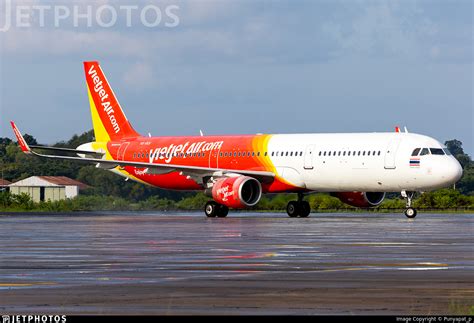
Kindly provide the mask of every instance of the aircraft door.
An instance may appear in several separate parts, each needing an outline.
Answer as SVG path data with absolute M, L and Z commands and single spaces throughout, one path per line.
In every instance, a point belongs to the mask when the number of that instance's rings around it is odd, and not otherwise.
M 220 149 L 214 149 L 210 151 L 209 152 L 209 168 L 218 168 L 219 166 L 219 159 Z
M 314 145 L 310 145 L 306 147 L 306 148 L 304 156 L 304 169 L 309 170 L 315 169 L 314 168 L 313 162 L 314 164 L 315 147 Z
M 393 138 L 389 143 L 386 150 L 384 161 L 384 168 L 387 169 L 395 169 L 396 167 L 396 161 L 395 156 L 396 158 L 396 153 L 400 144 L 401 138 Z
M 125 155 L 126 151 L 130 144 L 129 142 L 126 142 L 122 143 L 118 151 L 117 156 L 117 160 L 125 160 Z

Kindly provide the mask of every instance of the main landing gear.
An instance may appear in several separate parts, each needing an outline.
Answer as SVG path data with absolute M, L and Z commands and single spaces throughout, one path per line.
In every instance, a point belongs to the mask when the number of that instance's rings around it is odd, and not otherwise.
M 206 203 L 204 210 L 207 217 L 218 217 L 223 218 L 227 216 L 229 211 L 229 209 L 227 206 L 219 204 L 214 201 L 210 201 Z
M 406 207 L 405 214 L 407 218 L 415 218 L 417 214 L 417 210 L 411 206 L 413 197 L 415 193 L 416 192 L 410 192 L 402 191 L 401 194 L 406 200 Z
M 311 211 L 311 210 L 310 206 L 308 202 L 303 200 L 304 196 L 302 193 L 298 193 L 298 200 L 296 201 L 290 201 L 287 206 L 287 213 L 289 217 L 304 217 L 302 218 L 308 217 Z

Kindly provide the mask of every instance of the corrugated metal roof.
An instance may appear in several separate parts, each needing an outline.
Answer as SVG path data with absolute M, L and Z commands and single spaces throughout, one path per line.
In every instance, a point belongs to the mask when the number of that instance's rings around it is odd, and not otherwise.
M 89 186 L 83 183 L 67 177 L 63 176 L 36 176 L 50 183 L 62 186 L 77 186 L 81 189 L 85 189 L 89 187 Z
M 0 179 L 0 186 L 7 186 L 11 184 L 12 183 L 8 181 L 3 179 Z

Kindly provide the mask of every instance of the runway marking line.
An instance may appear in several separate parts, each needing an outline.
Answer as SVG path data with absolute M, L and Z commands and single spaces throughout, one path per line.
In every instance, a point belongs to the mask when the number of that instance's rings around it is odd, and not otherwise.
M 56 283 L 50 282 L 34 282 L 32 283 L 0 283 L 0 287 L 26 287 L 37 286 L 41 286 L 56 285 Z

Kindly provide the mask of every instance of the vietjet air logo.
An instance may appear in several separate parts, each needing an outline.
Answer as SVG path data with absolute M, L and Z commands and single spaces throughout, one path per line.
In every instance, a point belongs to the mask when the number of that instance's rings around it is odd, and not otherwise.
M 220 150 L 224 142 L 223 141 L 213 142 L 202 141 L 193 143 L 187 142 L 183 144 L 176 145 L 172 144 L 166 147 L 161 147 L 150 150 L 150 158 L 149 162 L 152 163 L 159 160 L 165 160 L 166 163 L 170 163 L 173 158 L 179 156 L 185 158 L 189 157 L 193 157 L 197 154 L 201 154 L 207 152 L 215 150 Z
M 229 186 L 225 186 L 223 187 L 218 189 L 216 193 L 220 196 L 223 202 L 227 202 L 229 198 L 230 197 L 234 195 L 234 191 L 230 191 L 230 187 Z
M 110 101 L 109 94 L 105 91 L 104 87 L 103 82 L 99 76 L 94 65 L 92 65 L 88 72 L 91 77 L 94 84 L 93 90 L 98 94 L 101 101 L 102 108 L 107 115 L 109 119 L 115 133 L 119 133 L 121 129 L 116 119 L 114 109 Z

